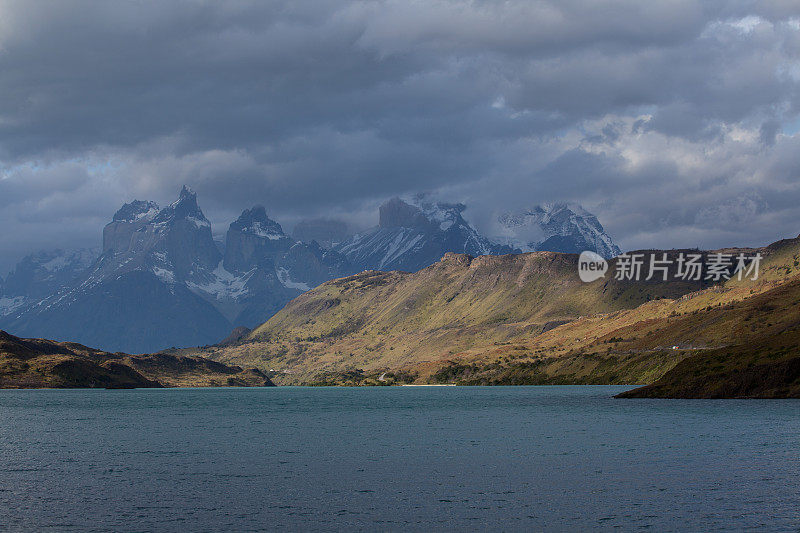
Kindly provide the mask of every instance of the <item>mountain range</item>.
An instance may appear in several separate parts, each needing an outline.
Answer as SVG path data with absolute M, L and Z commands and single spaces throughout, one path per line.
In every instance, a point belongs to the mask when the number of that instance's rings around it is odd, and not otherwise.
M 69 339 L 109 351 L 152 352 L 168 347 L 209 345 L 219 342 L 236 327 L 252 328 L 258 326 L 304 292 L 324 282 L 366 270 L 398 270 L 415 272 L 437 262 L 445 253 L 456 252 L 474 256 L 516 254 L 531 248 L 569 251 L 586 248 L 608 257 L 620 252 L 594 217 L 578 206 L 559 204 L 499 217 L 505 228 L 500 242 L 485 237 L 463 217 L 466 205 L 431 201 L 422 196 L 406 199 L 394 198 L 381 205 L 377 227 L 352 235 L 344 222 L 323 219 L 307 220 L 296 225 L 292 237 L 259 206 L 247 209 L 229 227 L 223 244 L 214 241 L 210 223 L 198 205 L 196 194 L 185 186 L 176 201 L 163 208 L 151 201 L 135 200 L 122 206 L 103 229 L 101 250 L 46 251 L 24 258 L 0 285 L 0 327 L 24 336 Z M 534 228 L 544 240 L 530 240 Z

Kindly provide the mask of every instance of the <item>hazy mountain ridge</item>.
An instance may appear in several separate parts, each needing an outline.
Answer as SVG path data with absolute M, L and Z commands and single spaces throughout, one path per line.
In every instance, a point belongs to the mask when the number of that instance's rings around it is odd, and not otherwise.
M 22 259 L 10 273 L 4 281 L 0 279 L 0 316 L 11 314 L 16 310 L 24 308 L 32 303 L 49 296 L 61 288 L 74 282 L 99 256 L 100 251 L 95 249 L 77 249 L 75 250 L 63 250 L 43 251 L 29 255 Z

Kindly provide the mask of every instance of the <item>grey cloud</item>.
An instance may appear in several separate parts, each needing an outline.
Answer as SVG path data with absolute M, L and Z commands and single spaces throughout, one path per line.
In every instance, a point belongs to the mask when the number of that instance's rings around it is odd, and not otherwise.
M 796 140 L 782 131 L 800 114 L 800 10 L 794 2 L 651 1 L 372 2 L 322 1 L 101 3 L 73 0 L 55 2 L 7 1 L 0 6 L 0 223 L 15 233 L 0 242 L 5 262 L 37 245 L 90 242 L 120 203 L 136 198 L 170 202 L 183 182 L 194 186 L 217 234 L 242 209 L 258 202 L 289 224 L 304 216 L 346 215 L 365 225 L 381 198 L 427 189 L 469 204 L 468 216 L 483 225 L 499 210 L 558 200 L 583 201 L 625 246 L 679 244 L 682 236 L 710 247 L 738 236 L 755 241 L 769 233 L 759 225 L 771 223 L 773 232 L 789 232 L 798 202 Z M 731 219 L 729 229 L 708 224 L 702 215 L 756 192 L 768 205 L 748 219 Z

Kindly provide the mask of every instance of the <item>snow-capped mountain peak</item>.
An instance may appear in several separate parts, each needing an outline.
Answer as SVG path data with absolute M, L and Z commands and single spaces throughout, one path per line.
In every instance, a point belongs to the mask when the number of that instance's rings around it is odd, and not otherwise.
M 206 227 L 210 228 L 210 223 L 201 210 L 197 202 L 197 195 L 193 190 L 184 185 L 179 195 L 179 198 L 168 206 L 159 211 L 152 222 L 157 225 L 164 225 L 179 220 L 186 220 L 194 224 L 198 227 Z
M 320 248 L 316 243 L 300 243 L 285 234 L 280 224 L 268 218 L 264 208 L 258 206 L 245 211 L 227 232 L 224 259 L 213 238 L 209 222 L 198 205 L 196 193 L 184 186 L 176 200 L 162 209 L 152 202 L 134 201 L 122 206 L 103 230 L 103 252 L 82 257 L 67 257 L 60 252 L 23 261 L 19 266 L 19 274 L 0 284 L 0 325 L 34 337 L 69 338 L 108 349 L 134 352 L 151 351 L 170 346 L 206 344 L 222 339 L 234 325 L 254 326 L 263 322 L 301 292 L 330 279 L 350 274 L 355 271 L 341 254 Z
M 476 255 L 518 253 L 520 249 L 574 252 L 590 249 L 609 257 L 619 252 L 595 217 L 575 204 L 549 204 L 501 216 L 498 221 L 503 245 L 488 239 L 464 218 L 465 205 L 436 201 L 424 196 L 386 201 L 380 208 L 378 226 L 347 239 L 347 225 L 319 219 L 298 225 L 296 239 L 285 234 L 280 224 L 269 218 L 261 205 L 246 210 L 228 227 L 224 247 L 218 247 L 194 192 L 185 186 L 175 201 L 163 208 L 152 202 L 135 200 L 122 206 L 103 230 L 102 254 L 55 252 L 26 257 L 0 286 L 0 326 L 34 337 L 69 338 L 110 350 L 150 351 L 169 346 L 208 344 L 223 338 L 234 326 L 260 324 L 303 291 L 331 279 L 367 269 L 416 271 L 435 263 L 448 251 Z M 320 247 L 315 236 L 328 245 Z
M 29 255 L 22 259 L 10 273 L 4 283 L 0 284 L 0 316 L 9 314 L 18 309 L 42 299 L 75 281 L 95 260 L 99 254 L 99 249 L 60 250 L 42 251 Z
M 602 256 L 609 258 L 621 254 L 620 249 L 606 232 L 595 216 L 576 203 L 546 203 L 521 212 L 505 213 L 498 217 L 498 229 L 495 240 L 518 248 L 524 251 L 553 251 L 571 253 L 579 253 L 585 250 L 595 251 Z

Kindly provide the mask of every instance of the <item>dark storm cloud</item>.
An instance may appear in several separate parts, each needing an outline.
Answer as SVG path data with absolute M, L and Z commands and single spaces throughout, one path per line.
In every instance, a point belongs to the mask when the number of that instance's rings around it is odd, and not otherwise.
M 379 199 L 425 189 L 469 203 L 472 219 L 488 227 L 495 211 L 555 200 L 578 200 L 597 212 L 623 246 L 680 245 L 682 235 L 707 246 L 765 239 L 767 222 L 776 237 L 790 231 L 800 196 L 795 125 L 800 109 L 800 12 L 794 2 L 641 1 L 386 2 L 34 2 L 0 2 L 0 218 L 7 235 L 0 241 L 1 267 L 34 246 L 97 241 L 102 222 L 123 202 L 136 197 L 168 202 L 184 182 L 194 186 L 218 233 L 243 208 L 259 202 L 284 221 L 324 212 L 354 216 L 359 224 L 367 224 Z M 737 210 L 744 214 L 715 223 L 716 214 Z

